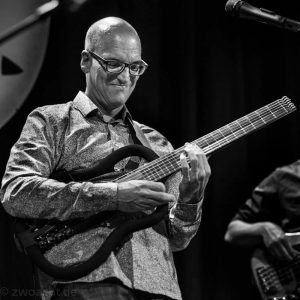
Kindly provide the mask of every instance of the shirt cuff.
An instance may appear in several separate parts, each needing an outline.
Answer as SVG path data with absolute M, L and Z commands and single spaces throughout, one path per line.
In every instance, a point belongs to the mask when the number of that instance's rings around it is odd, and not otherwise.
M 173 216 L 183 221 L 188 222 L 194 222 L 200 218 L 201 217 L 202 207 L 202 200 L 197 203 L 182 203 L 178 202 L 172 209 L 170 214 L 170 218 L 173 214 Z
M 116 210 L 117 208 L 117 191 L 118 183 L 108 182 L 104 182 L 106 183 L 88 183 L 87 189 L 88 189 L 87 193 L 84 194 L 89 195 L 90 195 L 92 199 L 93 206 L 96 212 L 100 211 L 109 210 Z

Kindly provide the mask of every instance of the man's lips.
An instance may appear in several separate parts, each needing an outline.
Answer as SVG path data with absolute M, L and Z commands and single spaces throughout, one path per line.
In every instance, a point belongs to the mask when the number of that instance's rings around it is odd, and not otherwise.
M 116 88 L 124 89 L 128 87 L 125 83 L 124 85 L 122 84 L 109 84 L 112 86 Z

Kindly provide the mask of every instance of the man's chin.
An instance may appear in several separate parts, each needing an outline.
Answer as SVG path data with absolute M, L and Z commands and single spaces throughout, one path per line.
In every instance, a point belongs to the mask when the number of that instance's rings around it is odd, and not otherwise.
M 127 101 L 128 97 L 126 97 L 123 95 L 112 95 L 114 96 L 110 97 L 110 101 L 111 105 L 115 108 L 117 108 L 121 106 L 124 106 Z

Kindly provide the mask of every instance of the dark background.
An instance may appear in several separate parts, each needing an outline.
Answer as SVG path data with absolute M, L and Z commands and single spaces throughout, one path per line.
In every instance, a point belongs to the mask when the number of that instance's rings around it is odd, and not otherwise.
M 59 12 L 52 17 L 47 51 L 40 74 L 32 91 L 19 111 L 0 131 L 1 149 L 0 172 L 3 174 L 11 147 L 18 137 L 27 115 L 33 109 L 38 106 L 69 101 L 85 86 L 85 77 L 78 66 L 86 29 L 97 19 L 108 16 L 118 16 L 125 19 L 135 27 L 141 37 L 143 48 L 143 59 L 150 65 L 147 71 L 140 79 L 128 105 L 134 119 L 157 129 L 171 141 L 176 149 L 187 141 L 191 141 L 285 95 L 292 99 L 296 106 L 300 105 L 300 87 L 298 81 L 300 69 L 300 34 L 268 26 L 257 22 L 233 18 L 224 11 L 226 1 L 214 1 L 112 0 L 108 1 L 90 0 L 85 3 L 77 13 L 71 14 L 66 11 Z M 184 300 L 221 300 L 256 299 L 256 290 L 252 288 L 249 263 L 250 253 L 246 250 L 225 244 L 223 238 L 228 223 L 238 208 L 246 199 L 255 185 L 278 166 L 290 163 L 299 158 L 299 111 L 253 134 L 243 138 L 210 157 L 212 173 L 205 198 L 201 228 L 187 249 L 174 255 Z M 17 252 L 11 238 L 10 224 L 2 211 L 0 217 L 0 285 L 12 289 L 32 286 L 29 262 Z M 252 5 L 269 9 L 281 15 L 300 20 L 299 1 L 251 0 Z

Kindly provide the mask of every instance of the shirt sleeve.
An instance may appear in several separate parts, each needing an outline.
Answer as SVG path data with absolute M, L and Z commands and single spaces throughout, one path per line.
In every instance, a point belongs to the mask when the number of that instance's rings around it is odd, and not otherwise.
M 179 192 L 178 188 L 182 177 L 181 172 L 177 172 L 177 173 L 169 177 L 166 183 L 167 191 L 175 195 L 177 201 L 170 211 L 168 223 L 169 235 L 169 241 L 173 252 L 178 251 L 185 249 L 189 244 L 192 239 L 196 234 L 201 223 L 202 209 L 203 199 L 201 199 L 196 203 L 189 204 L 185 203 L 181 203 L 179 197 Z
M 262 181 L 259 185 L 255 187 L 250 198 L 241 206 L 237 213 L 233 218 L 233 220 L 240 220 L 249 223 L 261 222 L 266 220 L 279 224 L 282 213 L 282 210 L 280 204 L 278 193 L 279 170 L 277 169 Z
M 28 117 L 22 131 L 19 139 L 12 148 L 3 179 L 0 195 L 3 206 L 8 213 L 13 216 L 23 218 L 33 218 L 50 219 L 55 218 L 62 220 L 77 217 L 89 216 L 103 210 L 111 210 L 116 209 L 117 183 L 111 183 L 71 182 L 66 184 L 49 178 L 59 161 L 61 142 L 59 132 L 61 124 L 59 124 L 41 108 L 33 111 Z

